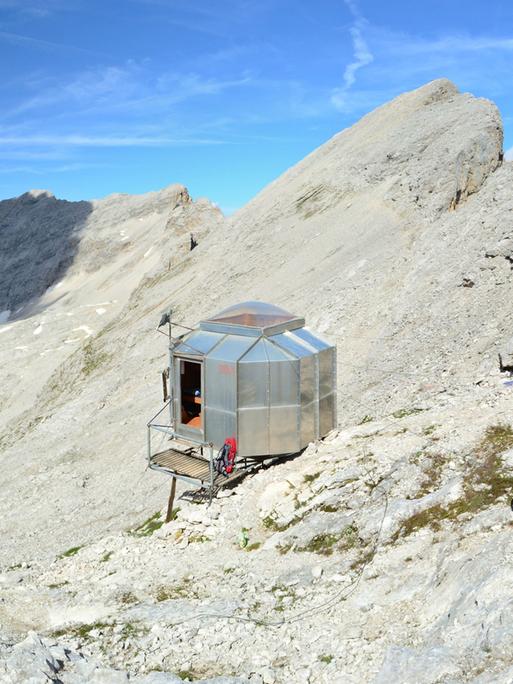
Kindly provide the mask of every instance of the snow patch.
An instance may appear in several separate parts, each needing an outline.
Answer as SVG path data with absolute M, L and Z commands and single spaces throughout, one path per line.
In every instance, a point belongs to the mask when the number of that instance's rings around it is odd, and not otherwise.
M 40 323 L 34 331 L 33 330 L 33 335 L 40 335 L 43 329 L 43 325 L 41 324 Z
M 82 331 L 86 333 L 86 337 L 92 336 L 94 333 L 94 331 L 86 325 L 82 325 L 78 327 L 73 329 L 73 331 Z
M 106 313 L 106 309 L 102 307 L 98 307 L 100 308 L 96 308 L 96 311 L 97 315 L 101 316 Z

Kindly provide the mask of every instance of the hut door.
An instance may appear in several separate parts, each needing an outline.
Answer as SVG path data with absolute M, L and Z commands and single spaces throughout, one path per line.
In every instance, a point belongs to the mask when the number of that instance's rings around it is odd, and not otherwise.
M 180 359 L 180 409 L 181 415 L 180 420 L 181 424 L 191 428 L 202 430 L 202 401 L 203 397 L 202 378 L 202 363 L 184 359 Z

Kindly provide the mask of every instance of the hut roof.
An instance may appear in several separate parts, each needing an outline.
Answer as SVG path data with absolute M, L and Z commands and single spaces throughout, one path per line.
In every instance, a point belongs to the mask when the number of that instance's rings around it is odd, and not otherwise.
M 273 325 L 284 323 L 297 319 L 297 317 L 289 312 L 275 305 L 257 301 L 246 301 L 227 308 L 207 320 L 207 322 L 212 322 L 236 325 L 243 325 L 248 327 L 263 328 Z
M 304 325 L 304 319 L 297 316 L 275 305 L 257 301 L 247 301 L 227 308 L 200 323 L 200 329 L 233 334 L 250 335 L 271 334 L 276 331 L 296 328 Z

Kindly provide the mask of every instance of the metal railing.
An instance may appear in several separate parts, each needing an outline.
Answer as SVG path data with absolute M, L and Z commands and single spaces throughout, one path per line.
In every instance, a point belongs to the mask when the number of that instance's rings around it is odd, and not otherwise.
M 188 437 L 184 438 L 183 436 L 176 434 L 172 423 L 168 424 L 162 424 L 159 422 L 155 422 L 161 414 L 172 403 L 171 397 L 150 420 L 147 424 L 147 455 L 148 467 L 152 467 L 152 430 L 158 431 L 169 435 L 170 439 L 179 439 L 202 449 L 202 453 L 204 448 L 208 449 L 209 475 L 209 506 L 212 501 L 215 476 L 214 465 L 214 452 L 213 443 Z M 190 482 L 192 478 L 169 473 L 174 477 Z

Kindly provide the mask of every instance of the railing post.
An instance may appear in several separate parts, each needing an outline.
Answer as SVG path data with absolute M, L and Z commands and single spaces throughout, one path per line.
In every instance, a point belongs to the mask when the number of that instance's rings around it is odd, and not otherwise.
M 150 465 L 151 461 L 151 427 L 149 424 L 147 427 L 147 454 L 148 466 Z
M 213 496 L 214 476 L 213 452 L 213 445 L 211 441 L 209 444 L 209 451 L 210 473 L 210 481 L 209 502 L 209 506 L 211 505 Z

